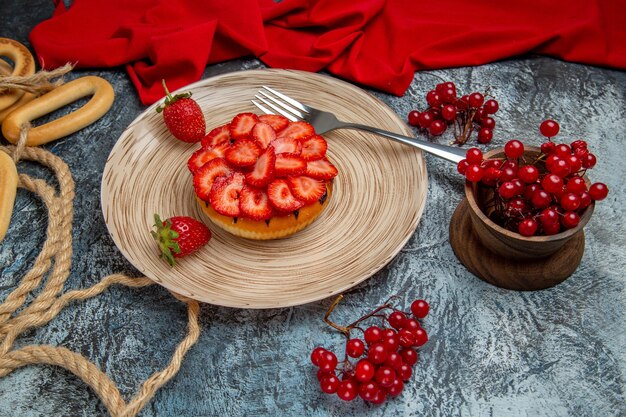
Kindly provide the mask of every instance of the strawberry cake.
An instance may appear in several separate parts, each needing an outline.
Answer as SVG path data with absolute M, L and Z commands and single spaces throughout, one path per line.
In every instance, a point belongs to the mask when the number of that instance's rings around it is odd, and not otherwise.
M 312 126 L 304 121 L 291 122 L 281 115 L 257 115 L 253 113 L 240 113 L 233 118 L 231 122 L 211 130 L 201 142 L 201 147 L 188 159 L 188 167 L 191 172 L 197 201 L 205 214 L 219 227 L 237 236 L 258 240 L 276 239 L 288 236 L 306 227 L 316 219 L 327 205 L 332 194 L 332 181 L 338 172 L 326 155 L 327 144 L 324 138 L 316 134 Z

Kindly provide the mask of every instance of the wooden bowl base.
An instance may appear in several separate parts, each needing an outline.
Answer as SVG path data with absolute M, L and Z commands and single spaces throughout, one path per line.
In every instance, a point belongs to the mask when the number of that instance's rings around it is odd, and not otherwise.
M 455 210 L 450 223 L 450 242 L 456 256 L 467 269 L 475 275 L 485 281 L 501 288 L 524 291 L 546 289 L 561 283 L 575 271 L 580 263 L 584 251 L 585 241 L 583 231 L 574 236 L 557 252 L 550 256 L 539 259 L 529 259 L 519 260 L 501 257 L 488 250 L 478 239 L 473 231 L 468 202 L 465 198 Z

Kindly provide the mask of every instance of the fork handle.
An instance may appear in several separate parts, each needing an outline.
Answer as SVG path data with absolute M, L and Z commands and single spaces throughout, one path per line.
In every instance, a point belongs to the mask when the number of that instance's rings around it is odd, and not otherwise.
M 457 163 L 466 157 L 466 150 L 461 148 L 438 144 L 429 142 L 415 138 L 401 135 L 366 125 L 351 123 L 342 123 L 341 128 L 355 129 L 367 131 L 393 140 L 400 143 L 418 148 L 424 151 L 451 162 Z

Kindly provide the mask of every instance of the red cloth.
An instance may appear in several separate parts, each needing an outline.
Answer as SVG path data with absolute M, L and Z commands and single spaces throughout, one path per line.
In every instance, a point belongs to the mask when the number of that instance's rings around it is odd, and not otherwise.
M 341 78 L 398 95 L 404 94 L 417 70 L 482 64 L 528 53 L 544 54 L 575 62 L 626 69 L 626 7 L 619 0 L 533 0 L 515 1 L 487 0 L 442 0 L 436 1 L 400 0 L 284 0 L 279 3 L 269 0 L 75 0 L 67 10 L 59 0 L 52 18 L 36 26 L 29 36 L 41 63 L 51 68 L 75 61 L 78 67 L 110 67 L 124 64 L 144 104 L 149 104 L 163 97 L 160 79 L 166 78 L 171 89 L 176 89 L 201 78 L 205 65 L 244 56 L 257 56 L 270 67 L 318 71 L 324 69 Z

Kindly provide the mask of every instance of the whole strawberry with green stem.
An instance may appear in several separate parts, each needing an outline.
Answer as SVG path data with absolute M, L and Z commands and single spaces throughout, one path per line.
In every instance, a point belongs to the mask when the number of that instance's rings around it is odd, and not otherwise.
M 172 96 L 167 88 L 164 80 L 162 80 L 163 86 L 166 93 L 166 97 L 163 105 L 156 108 L 157 113 L 163 112 L 164 121 L 167 127 L 174 136 L 178 139 L 185 142 L 192 143 L 197 142 L 203 139 L 206 133 L 206 124 L 204 116 L 200 107 L 195 100 L 191 99 L 191 92 L 176 95 Z
M 176 265 L 175 258 L 180 258 L 188 255 L 196 251 L 208 243 L 211 238 L 211 233 L 207 226 L 196 219 L 186 216 L 175 216 L 162 221 L 159 215 L 155 213 L 154 217 L 156 230 L 152 230 L 151 234 L 158 243 L 161 251 L 160 257 L 168 262 L 172 266 Z

